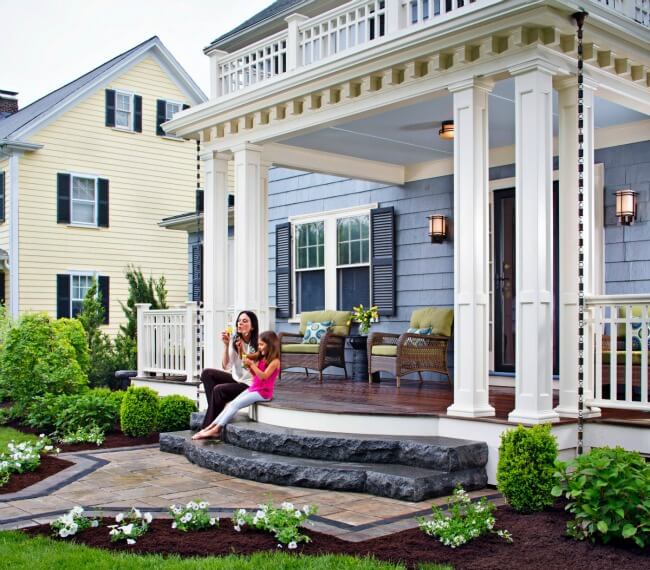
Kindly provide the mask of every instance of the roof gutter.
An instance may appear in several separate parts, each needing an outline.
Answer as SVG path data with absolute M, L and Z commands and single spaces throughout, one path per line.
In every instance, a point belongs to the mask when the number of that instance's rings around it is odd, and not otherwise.
M 9 139 L 0 139 L 0 149 L 3 153 L 8 154 L 12 151 L 29 152 L 40 150 L 44 145 L 40 144 L 30 143 Z

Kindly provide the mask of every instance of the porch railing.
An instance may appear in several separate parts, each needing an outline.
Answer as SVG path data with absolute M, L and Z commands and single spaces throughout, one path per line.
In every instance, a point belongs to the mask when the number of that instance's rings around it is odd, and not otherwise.
M 213 89 L 212 98 L 216 98 L 249 88 L 301 67 L 314 66 L 341 54 L 361 49 L 365 46 L 380 42 L 406 30 L 417 30 L 443 22 L 503 1 L 499 0 L 353 0 L 314 17 L 290 16 L 287 20 L 287 28 L 264 39 L 231 53 L 217 51 L 212 54 Z M 650 0 L 590 0 L 646 26 L 650 26 Z
M 607 295 L 586 298 L 587 314 L 587 332 L 586 343 L 587 355 L 591 354 L 587 368 L 591 381 L 588 387 L 593 387 L 593 396 L 589 395 L 585 400 L 588 405 L 650 411 L 650 399 L 648 390 L 650 319 L 650 295 Z

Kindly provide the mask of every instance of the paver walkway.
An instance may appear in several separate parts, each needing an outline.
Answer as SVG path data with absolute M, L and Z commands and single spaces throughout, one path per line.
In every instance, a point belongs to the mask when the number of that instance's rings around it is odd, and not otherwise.
M 430 514 L 430 505 L 447 503 L 445 497 L 414 503 L 356 493 L 329 491 L 296 487 L 286 487 L 239 479 L 210 471 L 189 463 L 185 457 L 160 452 L 157 445 L 134 448 L 112 449 L 61 454 L 61 458 L 73 461 L 75 465 L 38 484 L 19 492 L 0 496 L 0 529 L 14 529 L 49 522 L 77 504 L 97 514 L 111 515 L 135 507 L 151 512 L 156 517 L 166 517 L 168 506 L 198 498 L 210 502 L 210 511 L 228 518 L 234 510 L 256 508 L 259 503 L 290 501 L 300 507 L 306 504 L 319 506 L 313 529 L 353 541 L 359 541 L 416 527 L 415 516 Z M 503 501 L 493 488 L 470 493 L 472 497 L 487 495 L 498 505 Z

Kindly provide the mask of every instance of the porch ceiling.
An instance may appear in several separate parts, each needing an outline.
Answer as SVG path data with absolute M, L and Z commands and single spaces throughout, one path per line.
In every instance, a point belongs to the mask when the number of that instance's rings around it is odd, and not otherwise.
M 358 158 L 401 165 L 407 165 L 453 157 L 453 142 L 440 139 L 438 132 L 441 122 L 452 118 L 452 95 L 448 95 L 373 115 L 282 140 L 283 144 Z M 515 145 L 514 79 L 507 79 L 496 83 L 489 100 L 489 141 L 490 149 Z M 631 110 L 610 101 L 597 97 L 595 107 L 595 129 L 608 127 L 650 119 L 648 115 Z M 554 91 L 553 103 L 554 109 L 554 135 L 558 135 L 557 104 L 557 95 Z

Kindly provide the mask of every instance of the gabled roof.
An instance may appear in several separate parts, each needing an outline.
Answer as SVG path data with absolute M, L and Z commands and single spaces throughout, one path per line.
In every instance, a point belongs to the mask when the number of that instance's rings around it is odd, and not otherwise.
M 41 98 L 6 118 L 0 121 L 0 140 L 5 139 L 15 140 L 32 132 L 40 125 L 51 116 L 56 114 L 69 103 L 106 81 L 114 74 L 121 71 L 133 61 L 149 50 L 155 51 L 161 61 L 175 77 L 194 104 L 206 101 L 206 96 L 166 48 L 157 36 L 153 36 L 140 44 L 108 61 L 78 78 Z

